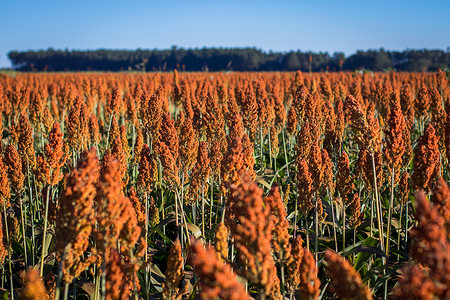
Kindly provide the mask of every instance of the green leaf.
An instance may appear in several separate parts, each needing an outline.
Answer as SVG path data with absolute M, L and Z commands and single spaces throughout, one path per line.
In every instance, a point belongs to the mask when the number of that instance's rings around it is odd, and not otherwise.
M 355 261 L 355 265 L 354 266 L 355 270 L 359 272 L 365 264 L 369 261 L 372 256 L 372 255 L 377 253 L 378 252 L 373 249 L 379 249 L 377 248 L 373 248 L 378 244 L 378 240 L 377 240 L 372 237 L 367 237 L 364 241 L 361 246 L 367 248 L 365 249 L 369 251 L 360 251 L 357 256 Z
M 9 298 L 9 294 L 8 290 L 1 289 L 0 292 L 0 298 L 3 300 L 8 300 Z

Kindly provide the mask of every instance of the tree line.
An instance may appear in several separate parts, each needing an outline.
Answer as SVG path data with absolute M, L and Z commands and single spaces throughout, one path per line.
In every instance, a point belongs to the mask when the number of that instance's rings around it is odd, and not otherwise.
M 327 52 L 303 52 L 299 51 L 281 52 L 267 52 L 254 48 L 217 48 L 185 49 L 174 46 L 170 49 L 164 50 L 109 50 L 105 49 L 93 50 L 57 50 L 50 48 L 46 50 L 30 51 L 12 51 L 7 54 L 15 70 L 26 71 L 123 71 L 127 70 L 150 71 L 170 71 L 176 69 L 184 71 L 294 71 L 298 70 L 315 72 L 349 70 L 359 70 L 384 71 L 388 70 L 424 72 L 429 71 L 448 70 L 450 65 L 450 51 L 424 49 L 420 50 L 386 51 L 382 48 L 377 50 L 358 51 L 354 54 L 347 57 L 342 52 L 336 52 L 331 55 Z

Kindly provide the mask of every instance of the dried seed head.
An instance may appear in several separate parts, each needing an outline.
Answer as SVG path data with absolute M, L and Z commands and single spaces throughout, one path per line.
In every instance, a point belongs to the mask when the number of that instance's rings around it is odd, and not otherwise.
M 434 190 L 432 199 L 433 207 L 436 208 L 440 215 L 444 218 L 447 234 L 447 240 L 450 241 L 450 190 L 446 182 L 443 178 L 439 178 L 436 185 Z
M 289 111 L 287 119 L 286 132 L 287 132 L 289 136 L 294 136 L 296 135 L 298 130 L 297 128 L 298 124 L 298 120 L 297 115 L 295 108 L 291 107 L 291 108 Z
M 350 194 L 354 188 L 353 179 L 353 177 L 350 171 L 349 160 L 347 153 L 344 151 L 339 159 L 337 169 L 338 169 L 336 177 L 336 186 L 341 196 L 341 197 L 346 198 L 348 194 Z
M 304 250 L 302 246 L 303 240 L 299 234 L 294 240 L 291 247 L 291 254 L 288 259 L 287 268 L 287 283 L 290 290 L 297 290 L 301 282 L 300 266 L 303 258 Z
M 145 209 L 140 201 L 135 189 L 132 185 L 130 188 L 128 197 L 133 205 L 138 222 L 139 226 L 143 227 L 144 225 L 145 227 L 145 214 L 144 209 Z
M 98 120 L 95 114 L 91 114 L 88 125 L 89 129 L 90 139 L 90 143 L 94 145 L 98 145 L 100 141 L 100 130 Z
M 110 155 L 105 158 L 104 156 L 100 172 L 100 176 L 95 186 L 96 190 L 95 200 L 97 207 L 96 219 L 97 221 L 98 227 L 95 233 L 98 250 L 103 253 L 111 246 L 115 247 L 121 230 L 123 225 L 123 221 L 121 218 L 122 207 L 123 189 L 122 175 L 120 169 L 120 163 L 112 156 Z
M 105 278 L 105 299 L 109 300 L 122 299 L 129 299 L 133 286 L 139 287 L 139 283 L 135 275 L 135 270 L 136 266 L 132 264 L 126 262 L 119 252 L 113 248 L 110 252 L 106 263 Z
M 304 159 L 300 159 L 297 165 L 297 180 L 298 200 L 299 210 L 303 213 L 308 213 L 313 207 L 312 199 L 313 195 L 313 182 L 311 174 L 307 163 Z
M 195 272 L 199 278 L 201 290 L 199 295 L 201 299 L 229 299 L 231 300 L 250 299 L 245 290 L 242 284 L 238 282 L 235 275 L 228 264 L 224 264 L 218 257 L 216 252 L 209 246 L 205 249 L 201 241 L 195 241 L 189 246 L 193 256 L 192 261 Z
M 218 260 L 222 262 L 223 262 L 227 261 L 228 257 L 228 241 L 229 233 L 227 228 L 223 222 L 220 222 L 217 228 L 215 233 L 214 246 L 216 251 L 218 255 Z
M 139 128 L 136 136 L 134 149 L 133 164 L 135 166 L 139 166 L 140 162 L 141 152 L 143 148 L 144 144 L 144 139 L 143 134 L 141 129 Z
M 173 157 L 172 152 L 166 144 L 162 142 L 158 143 L 158 144 L 156 149 L 163 168 L 163 177 L 166 182 L 170 186 L 174 187 L 179 185 L 180 183 L 179 175 L 179 171 L 178 167 L 176 163 L 176 159 Z
M 317 142 L 312 143 L 310 150 L 308 163 L 309 167 L 309 170 L 311 174 L 313 182 L 313 188 L 316 192 L 321 187 L 322 183 L 323 176 L 323 172 L 322 159 L 321 150 Z
M 419 138 L 418 144 L 414 150 L 413 170 L 412 179 L 414 189 L 420 189 L 426 191 L 430 190 L 439 176 L 440 164 L 440 155 L 437 137 L 436 138 L 434 127 L 430 124 L 429 124 L 423 136 Z
M 211 170 L 214 175 L 219 175 L 220 173 L 223 156 L 221 149 L 221 143 L 217 140 L 213 140 L 210 147 L 209 157 L 210 159 Z
M 172 299 L 177 296 L 180 292 L 179 285 L 184 275 L 184 260 L 182 256 L 182 251 L 180 241 L 177 239 L 170 250 L 169 255 L 167 261 L 167 268 L 165 272 L 166 281 L 163 285 L 163 289 L 162 294 L 164 299 Z
M 22 171 L 22 161 L 20 156 L 15 147 L 11 144 L 6 147 L 4 162 L 7 169 L 9 179 L 12 187 L 15 191 L 20 192 L 24 186 L 24 182 L 25 176 Z
M 29 121 L 27 117 L 23 114 L 20 115 L 18 127 L 18 151 L 22 160 L 22 163 L 26 166 L 27 162 L 32 170 L 35 165 L 35 153 L 34 149 L 33 130 Z
M 299 289 L 301 297 L 305 299 L 318 299 L 320 291 L 320 281 L 317 275 L 316 262 L 312 253 L 308 249 L 304 253 L 301 264 L 299 269 L 300 275 L 300 282 Z
M 88 136 L 88 124 L 86 106 L 85 102 L 82 98 L 78 96 L 75 100 L 70 110 L 67 122 L 67 139 L 70 147 L 76 151 L 79 151 L 85 148 Z
M 194 166 L 196 162 L 196 158 L 198 146 L 198 141 L 197 134 L 194 129 L 192 125 L 192 121 L 190 118 L 186 118 L 182 124 L 180 131 L 180 150 L 179 148 L 180 156 L 180 161 L 184 171 L 187 173 L 191 171 Z
M 79 266 L 84 264 L 82 256 L 89 246 L 89 239 L 95 223 L 93 206 L 96 193 L 95 185 L 99 177 L 98 166 L 99 164 L 95 149 L 92 149 L 82 155 L 83 159 L 79 162 L 78 167 L 66 176 L 66 187 L 60 196 L 60 206 L 57 216 L 56 225 L 55 248 L 58 252 L 58 256 L 64 259 L 62 263 L 64 278 L 65 282 L 69 283 L 81 273 L 84 269 Z
M 0 200 L 2 205 L 2 209 L 5 207 L 9 207 L 10 203 L 9 201 L 11 197 L 10 190 L 10 186 L 6 169 L 1 158 L 0 159 Z
M 160 143 L 163 143 L 167 145 L 167 149 L 169 149 L 175 162 L 179 161 L 178 160 L 179 152 L 179 141 L 177 131 L 175 127 L 175 123 L 170 114 L 168 112 L 162 116 L 162 121 L 160 131 L 160 135 L 159 137 Z
M 301 129 L 297 137 L 296 151 L 296 155 L 297 159 L 307 159 L 310 153 L 311 146 L 313 142 L 313 140 L 311 134 L 311 124 L 308 122 L 304 122 L 302 125 Z
M 356 299 L 366 300 L 373 299 L 370 291 L 367 286 L 364 285 L 360 275 L 350 264 L 347 260 L 334 252 L 330 250 L 326 250 L 325 255 L 325 260 L 327 263 L 327 275 L 331 280 L 330 282 L 333 290 L 337 295 L 343 299 Z
M 273 219 L 274 224 L 272 244 L 278 259 L 283 262 L 290 256 L 291 246 L 289 242 L 290 236 L 288 231 L 289 223 L 287 220 L 287 213 L 283 202 L 281 196 L 278 186 L 274 185 L 271 189 L 268 196 L 264 200 L 265 204 L 270 208 L 271 216 Z
M 385 154 L 390 170 L 394 169 L 398 175 L 399 173 L 398 171 L 403 164 L 403 157 L 405 150 L 405 142 L 407 142 L 403 136 L 404 135 L 408 135 L 407 129 L 407 125 L 402 112 L 399 101 L 395 93 L 391 93 L 391 108 L 388 121 L 389 129 L 385 133 L 386 144 L 385 149 Z M 394 184 L 398 183 L 398 177 Z
M 27 271 L 22 273 L 22 275 L 24 286 L 21 291 L 20 295 L 20 299 L 30 300 L 47 299 L 47 294 L 43 283 L 38 270 L 30 267 Z
M 429 95 L 428 90 L 426 86 L 422 86 L 419 90 L 414 104 L 415 112 L 418 118 L 421 119 L 425 118 L 430 106 L 430 99 Z
M 273 230 L 274 226 L 272 218 L 270 218 L 270 209 L 264 207 L 262 196 L 264 191 L 251 181 L 253 180 L 249 174 L 244 174 L 238 185 L 233 185 L 230 190 L 227 205 L 227 214 L 235 216 L 231 218 L 226 218 L 235 242 L 238 255 L 238 261 L 248 267 L 244 270 L 240 270 L 247 279 L 254 284 L 267 295 L 271 295 L 276 294 L 279 289 L 279 281 L 275 280 L 277 271 L 273 260 L 271 243 Z
M 359 196 L 355 193 L 350 201 L 349 207 L 350 209 L 350 217 L 349 222 L 350 226 L 354 227 L 354 228 L 358 227 L 361 223 L 363 215 L 361 211 L 361 205 Z
M 48 178 L 48 183 L 51 185 L 56 185 L 61 180 L 63 176 L 60 170 L 61 167 L 65 164 L 66 158 L 63 151 L 64 144 L 63 135 L 61 132 L 59 123 L 55 122 L 52 129 L 49 134 L 48 138 L 49 142 L 45 146 L 44 152 L 45 150 L 46 161 L 51 171 L 51 178 Z
M 331 161 L 330 157 L 327 151 L 328 150 L 322 149 L 321 152 L 322 159 L 323 175 L 323 185 L 328 189 L 331 194 L 334 194 L 335 187 L 334 176 L 333 165 Z

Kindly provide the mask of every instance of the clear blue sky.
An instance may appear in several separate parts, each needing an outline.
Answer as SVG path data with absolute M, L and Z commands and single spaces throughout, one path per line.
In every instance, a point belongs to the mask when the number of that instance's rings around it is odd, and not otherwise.
M 10 66 L 7 53 L 12 50 L 45 49 L 52 47 L 56 49 L 88 49 L 109 48 L 124 49 L 147 48 L 167 49 L 174 45 L 186 48 L 217 47 L 239 47 L 252 46 L 265 50 L 283 51 L 296 50 L 327 51 L 331 53 L 341 51 L 348 55 L 359 49 L 377 49 L 381 47 L 390 50 L 397 50 L 425 48 L 446 50 L 450 45 L 450 1 L 440 0 L 418 1 L 412 0 L 346 1 L 314 0 L 280 1 L 237 1 L 233 0 L 221 1 L 210 0 L 206 1 L 187 0 L 183 1 L 124 1 L 82 0 L 76 1 L 0 0 L 0 67 Z

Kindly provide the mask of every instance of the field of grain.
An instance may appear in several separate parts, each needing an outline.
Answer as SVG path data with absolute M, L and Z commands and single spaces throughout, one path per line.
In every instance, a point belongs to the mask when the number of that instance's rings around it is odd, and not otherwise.
M 450 162 L 450 83 L 446 72 L 428 73 L 177 73 L 170 73 L 24 73 L 0 74 L 1 147 L 0 166 L 1 226 L 0 239 L 1 291 L 3 299 L 195 299 L 450 299 L 450 192 L 448 188 Z

